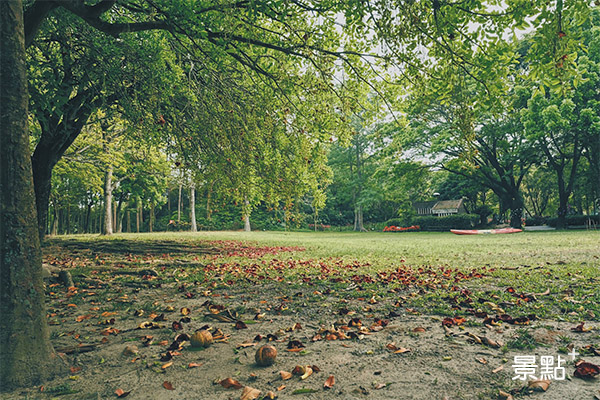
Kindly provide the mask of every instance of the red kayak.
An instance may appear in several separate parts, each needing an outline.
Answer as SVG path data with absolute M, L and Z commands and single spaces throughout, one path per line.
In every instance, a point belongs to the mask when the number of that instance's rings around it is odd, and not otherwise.
M 522 232 L 522 229 L 510 228 L 504 228 L 500 229 L 480 230 L 463 230 L 451 229 L 450 231 L 455 234 L 460 235 L 467 235 L 490 234 L 506 234 L 517 233 Z

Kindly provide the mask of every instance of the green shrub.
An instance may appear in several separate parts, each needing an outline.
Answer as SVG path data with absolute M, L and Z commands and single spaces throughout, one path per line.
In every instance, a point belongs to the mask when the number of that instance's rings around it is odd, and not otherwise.
M 447 231 L 451 229 L 471 229 L 476 226 L 479 220 L 479 215 L 471 214 L 454 214 L 456 215 L 451 215 L 439 217 L 431 216 L 426 216 L 414 217 L 411 222 L 414 225 L 418 225 L 424 231 Z
M 568 215 L 566 218 L 566 224 L 569 226 L 582 226 L 588 224 L 590 220 L 594 224 L 600 224 L 600 215 Z M 546 222 L 548 226 L 554 227 L 558 226 L 557 225 L 558 220 L 558 217 L 548 218 Z
M 534 216 L 526 219 L 525 224 L 527 226 L 535 226 L 546 225 L 547 218 L 546 217 L 538 216 Z

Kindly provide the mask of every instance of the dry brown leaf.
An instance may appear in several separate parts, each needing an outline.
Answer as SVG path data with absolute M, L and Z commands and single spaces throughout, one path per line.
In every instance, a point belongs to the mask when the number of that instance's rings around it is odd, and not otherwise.
M 306 365 L 304 374 L 300 377 L 302 381 L 306 379 L 313 374 L 313 370 L 311 366 L 307 366 Z
M 261 391 L 257 389 L 250 387 L 247 386 L 243 388 L 242 396 L 241 394 L 240 400 L 253 400 L 258 399 L 261 393 Z
M 303 375 L 306 371 L 305 367 L 303 366 L 297 365 L 297 367 L 296 365 L 292 371 L 292 374 L 295 375 Z
M 477 359 L 478 362 L 485 365 L 486 364 L 488 363 L 486 359 L 484 358 L 481 358 Z
M 119 398 L 123 398 L 129 395 L 131 391 L 124 391 L 120 388 L 115 390 L 115 395 Z
M 418 333 L 426 332 L 426 329 L 423 327 L 417 327 L 413 329 L 413 332 Z
M 499 390 L 499 397 L 498 395 L 499 400 L 514 400 L 513 396 L 509 393 L 505 392 L 501 390 Z
M 282 380 L 287 380 L 291 378 L 292 377 L 292 373 L 285 371 L 279 371 L 280 376 Z
M 286 385 L 280 385 L 277 389 L 277 391 L 280 391 L 286 388 Z
M 173 365 L 173 362 L 171 361 L 169 362 L 168 362 L 161 366 L 161 369 L 165 369 Z
M 536 391 L 547 391 L 548 388 L 550 383 L 550 380 L 533 380 L 535 381 L 530 381 L 528 384 L 528 388 L 532 389 Z
M 229 388 L 240 389 L 244 387 L 243 385 L 242 385 L 237 381 L 229 377 L 228 377 L 219 382 L 224 388 Z
M 272 400 L 277 398 L 277 394 L 272 391 L 270 391 L 266 393 L 263 399 L 268 399 Z
M 492 373 L 497 373 L 501 371 L 502 369 L 503 371 L 503 367 L 501 364 L 500 366 L 493 370 L 492 369 Z
M 204 364 L 202 363 L 198 363 L 192 362 L 188 364 L 188 368 L 192 368 L 199 367 Z
M 332 375 L 328 377 L 324 384 L 324 388 L 327 389 L 328 389 L 332 388 L 335 384 L 335 377 Z
M 407 348 L 399 347 L 401 348 L 399 348 L 393 352 L 395 353 L 393 354 L 402 354 L 408 352 L 412 351 L 411 350 Z
M 165 389 L 170 390 L 174 390 L 174 388 L 171 382 L 167 381 L 164 381 L 162 385 Z
M 256 346 L 258 343 L 253 342 L 251 343 L 241 343 L 236 346 L 236 349 L 238 349 L 250 347 Z

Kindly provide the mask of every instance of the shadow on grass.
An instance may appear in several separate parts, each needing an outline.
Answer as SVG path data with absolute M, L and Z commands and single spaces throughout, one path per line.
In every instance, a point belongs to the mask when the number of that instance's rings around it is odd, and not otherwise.
M 50 247 L 55 246 L 60 247 L 70 252 L 85 251 L 90 251 L 94 253 L 138 254 L 167 254 L 171 253 L 204 254 L 218 254 L 220 250 L 214 247 L 209 243 L 195 242 L 187 242 L 171 240 L 142 240 L 91 238 L 71 238 L 67 239 L 57 238 L 49 238 L 44 241 L 43 247 Z

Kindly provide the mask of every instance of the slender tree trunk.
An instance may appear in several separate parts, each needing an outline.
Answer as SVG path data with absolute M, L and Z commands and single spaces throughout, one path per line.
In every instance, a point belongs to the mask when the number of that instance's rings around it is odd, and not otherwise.
M 182 202 L 182 184 L 179 185 L 178 199 L 178 203 L 177 220 L 178 225 L 180 224 L 181 220 Z
M 112 225 L 113 233 L 117 231 L 117 211 L 116 202 L 114 201 L 114 197 L 113 195 L 112 209 L 113 213 L 112 220 Z
M 119 198 L 116 209 L 117 223 L 117 231 L 118 233 L 122 233 L 123 221 L 124 216 L 122 211 L 122 207 L 124 198 L 124 194 L 122 192 Z
M 58 220 L 59 216 L 58 211 L 56 204 L 55 204 L 53 208 L 54 219 L 53 222 L 51 234 L 53 235 L 57 235 L 58 233 Z
M 36 206 L 38 218 L 39 239 L 42 241 L 45 235 L 48 216 L 49 199 L 51 191 L 51 175 L 54 164 L 50 158 L 43 145 L 41 146 L 37 146 L 31 159 L 33 171 L 33 176 L 36 199 Z
M 247 198 L 245 198 L 244 202 L 245 206 L 244 208 L 245 210 L 243 215 L 244 223 L 244 230 L 245 232 L 249 232 L 251 231 L 250 218 L 249 206 L 249 202 Z
M 127 211 L 127 232 L 130 233 L 131 231 L 131 214 L 129 208 Z
M 212 182 L 207 191 L 206 210 L 206 217 L 209 222 L 212 218 L 211 201 L 212 189 L 212 185 L 213 183 Z
M 190 188 L 190 209 L 191 231 L 193 232 L 197 232 L 197 226 L 195 208 L 195 186 L 193 182 Z
M 568 203 L 569 195 L 565 189 L 564 178 L 562 173 L 558 173 L 558 187 L 559 201 L 558 212 L 557 229 L 563 229 L 567 227 L 566 217 L 568 212 Z
M 140 211 L 140 206 L 138 202 L 136 209 L 136 229 L 138 234 L 140 231 L 141 218 Z
M 0 103 L 2 107 L 0 114 L 0 317 L 0 390 L 8 390 L 14 387 L 34 385 L 56 374 L 62 367 L 53 350 L 50 340 L 44 303 L 44 288 L 42 278 L 42 262 L 29 146 L 28 125 L 28 100 L 24 41 L 23 8 L 20 0 L 0 1 Z
M 171 218 L 171 209 L 170 194 L 170 190 L 168 186 L 167 189 L 167 204 L 168 208 L 169 218 Z
M 104 197 L 105 210 L 104 217 L 104 230 L 103 234 L 108 235 L 113 234 L 113 223 L 112 200 L 112 186 L 113 166 L 108 164 L 107 170 L 105 174 Z
M 65 216 L 66 214 L 66 233 L 67 235 L 71 233 L 70 227 L 71 223 L 70 202 L 67 202 L 66 211 Z
M 149 226 L 149 232 L 153 232 L 153 227 L 155 215 L 154 213 L 154 209 L 155 207 L 154 202 L 150 202 L 150 207 Z

